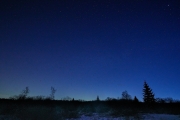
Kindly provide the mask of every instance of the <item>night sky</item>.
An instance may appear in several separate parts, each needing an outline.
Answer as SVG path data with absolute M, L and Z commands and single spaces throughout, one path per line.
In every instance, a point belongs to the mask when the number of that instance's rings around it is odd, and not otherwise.
M 49 96 L 51 86 L 58 90 L 55 94 L 55 99 L 60 99 L 68 96 L 75 99 L 94 100 L 98 94 L 101 100 L 110 97 L 116 98 L 121 96 L 122 92 L 126 90 L 133 97 L 136 95 L 138 99 L 143 100 L 142 92 L 144 80 L 146 81 L 155 94 L 155 97 L 171 97 L 175 99 L 180 99 L 180 7 L 180 0 L 88 0 L 1 0 L 0 3 L 0 98 L 6 98 L 20 94 L 23 89 L 28 86 L 30 90 L 29 96 L 35 96 L 40 95 L 45 96 Z

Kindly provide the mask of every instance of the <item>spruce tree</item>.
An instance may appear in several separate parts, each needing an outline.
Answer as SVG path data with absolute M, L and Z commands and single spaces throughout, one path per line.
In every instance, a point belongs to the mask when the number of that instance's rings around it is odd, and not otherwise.
M 100 101 L 99 96 L 97 96 L 96 101 Z
M 154 93 L 153 93 L 151 88 L 150 88 L 146 82 L 144 82 L 143 95 L 143 99 L 145 103 L 151 103 L 155 102 Z
M 137 103 L 138 101 L 139 103 L 139 101 L 136 96 L 135 96 L 133 100 L 133 101 Z

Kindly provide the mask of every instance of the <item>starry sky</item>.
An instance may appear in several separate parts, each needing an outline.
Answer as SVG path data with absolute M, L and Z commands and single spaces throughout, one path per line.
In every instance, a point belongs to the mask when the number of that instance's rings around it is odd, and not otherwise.
M 60 99 L 68 96 L 75 99 L 94 100 L 98 94 L 101 100 L 110 97 L 116 98 L 121 96 L 122 92 L 126 90 L 133 97 L 136 95 L 138 99 L 143 100 L 142 92 L 144 80 L 146 81 L 155 94 L 155 97 L 171 97 L 175 99 L 180 99 L 180 94 L 178 94 L 180 83 L 180 1 L 178 0 L 87 0 L 15 0 L 1 0 L 0 3 L 0 97 L 8 98 L 14 95 L 18 95 L 27 85 L 30 90 L 29 96 L 35 96 L 40 95 L 45 96 L 49 96 L 51 85 L 58 91 L 55 94 L 55 99 Z

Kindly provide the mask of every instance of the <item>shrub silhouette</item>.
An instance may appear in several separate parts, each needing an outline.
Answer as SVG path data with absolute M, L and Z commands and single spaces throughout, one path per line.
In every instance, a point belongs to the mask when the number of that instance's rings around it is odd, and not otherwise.
M 54 95 L 56 91 L 54 87 L 51 87 L 51 91 L 50 98 L 52 100 L 54 100 L 55 96 Z
M 14 97 L 10 97 L 10 99 L 15 100 L 23 100 L 27 99 L 27 96 L 29 92 L 29 87 L 27 87 L 23 90 L 22 90 L 21 94 L 13 96 Z
M 127 100 L 131 100 L 131 98 L 132 100 L 131 95 L 129 95 L 127 91 L 123 91 L 122 94 L 122 99 Z

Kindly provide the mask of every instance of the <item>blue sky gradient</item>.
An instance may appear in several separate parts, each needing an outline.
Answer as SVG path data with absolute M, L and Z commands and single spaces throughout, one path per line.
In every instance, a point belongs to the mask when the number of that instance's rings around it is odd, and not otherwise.
M 52 85 L 57 91 L 55 95 L 56 100 L 68 96 L 77 99 L 91 100 L 96 99 L 98 94 L 101 100 L 110 97 L 121 97 L 121 93 L 125 90 L 133 97 L 136 95 L 142 101 L 142 95 L 143 83 L 145 79 L 155 94 L 155 97 L 171 97 L 175 99 L 180 99 L 180 95 L 176 93 L 180 90 L 180 53 L 180 2 L 177 0 L 135 1 L 137 0 L 103 0 L 91 1 L 71 0 L 33 1 L 16 0 L 18 1 L 8 0 L 0 1 L 0 83 L 0 97 L 8 97 L 19 94 L 27 85 L 30 90 L 29 96 L 43 95 L 48 97 Z

